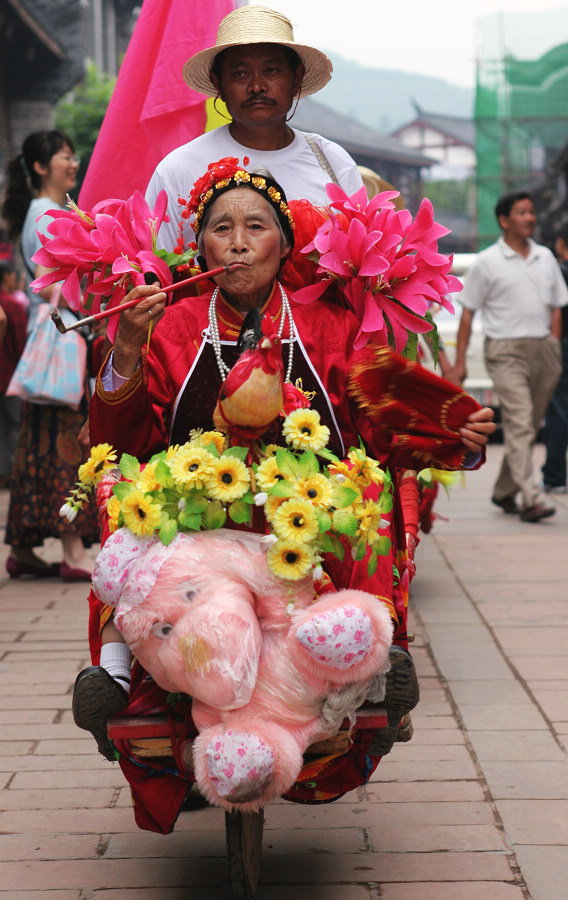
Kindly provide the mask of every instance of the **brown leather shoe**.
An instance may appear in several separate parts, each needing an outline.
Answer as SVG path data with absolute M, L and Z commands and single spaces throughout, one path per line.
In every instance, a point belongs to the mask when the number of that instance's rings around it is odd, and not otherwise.
M 518 514 L 522 511 L 517 504 L 513 495 L 510 495 L 503 498 L 492 497 L 492 503 L 499 507 L 507 514 Z
M 555 514 L 556 510 L 554 507 L 549 507 L 542 503 L 538 503 L 526 508 L 521 511 L 520 517 L 521 521 L 528 522 L 537 522 L 542 519 L 547 518 Z

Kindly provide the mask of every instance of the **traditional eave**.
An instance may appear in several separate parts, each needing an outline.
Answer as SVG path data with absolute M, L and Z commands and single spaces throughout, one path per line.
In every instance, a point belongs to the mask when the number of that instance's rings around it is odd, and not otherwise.
M 38 13 L 32 10 L 26 0 L 7 0 L 8 3 L 18 15 L 22 21 L 36 36 L 40 41 L 57 59 L 62 60 L 67 58 L 66 52 L 56 39 L 50 32 L 48 25 L 40 23 Z

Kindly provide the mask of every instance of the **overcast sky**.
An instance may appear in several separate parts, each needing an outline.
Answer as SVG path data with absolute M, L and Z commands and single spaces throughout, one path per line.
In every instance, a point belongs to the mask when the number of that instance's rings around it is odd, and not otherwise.
M 294 26 L 296 40 L 342 56 L 376 68 L 399 69 L 441 77 L 463 86 L 473 87 L 475 83 L 475 65 L 479 35 L 476 20 L 502 11 L 522 14 L 501 22 L 500 34 L 495 26 L 497 19 L 491 19 L 496 47 L 503 47 L 503 24 L 506 32 L 505 40 L 517 57 L 535 58 L 558 42 L 566 42 L 568 33 L 568 0 L 497 0 L 382 0 L 259 0 L 262 4 L 278 10 L 290 18 Z M 534 21 L 530 21 L 525 13 L 537 13 L 538 28 L 548 24 L 547 34 L 535 34 Z M 557 16 L 543 15 L 542 10 L 556 11 Z

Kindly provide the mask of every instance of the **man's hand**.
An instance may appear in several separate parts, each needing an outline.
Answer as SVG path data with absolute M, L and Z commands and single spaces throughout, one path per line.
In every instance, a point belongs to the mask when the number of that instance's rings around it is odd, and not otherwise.
M 467 374 L 465 365 L 460 365 L 456 364 L 450 367 L 444 376 L 447 380 L 459 387 L 461 387 Z
M 492 409 L 485 407 L 472 414 L 460 430 L 462 441 L 466 448 L 474 452 L 479 452 L 487 443 L 490 435 L 494 433 L 496 429 L 494 421 L 494 413 Z

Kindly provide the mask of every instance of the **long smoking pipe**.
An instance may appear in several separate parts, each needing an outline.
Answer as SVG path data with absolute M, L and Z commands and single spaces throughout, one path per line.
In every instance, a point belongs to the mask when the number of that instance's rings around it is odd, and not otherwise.
M 51 308 L 50 315 L 58 331 L 63 334 L 81 327 L 112 316 L 120 313 L 136 305 L 147 298 L 146 295 L 116 306 L 109 310 L 102 311 L 77 321 L 68 326 L 65 325 L 56 308 Z M 229 270 L 236 265 L 242 265 L 238 262 L 233 262 L 196 275 L 162 288 L 160 292 L 168 293 L 204 279 L 211 278 Z

